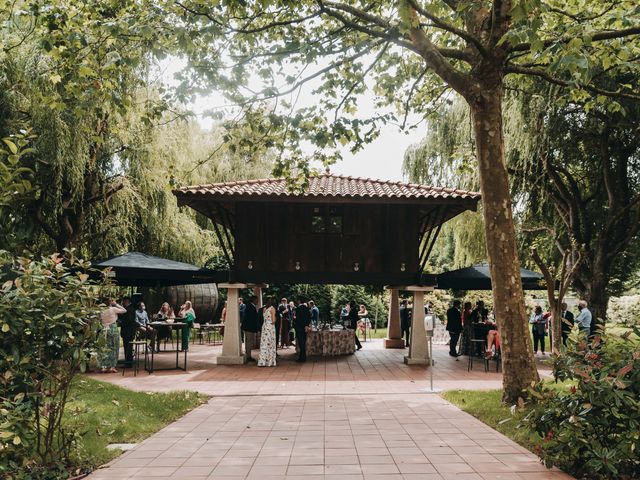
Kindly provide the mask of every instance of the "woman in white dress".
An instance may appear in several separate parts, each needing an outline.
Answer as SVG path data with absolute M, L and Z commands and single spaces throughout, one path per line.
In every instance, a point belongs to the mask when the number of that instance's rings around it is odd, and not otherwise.
M 275 332 L 276 312 L 271 298 L 266 298 L 263 310 L 263 323 L 260 341 L 260 350 L 258 362 L 258 366 L 268 366 L 266 367 L 276 366 L 276 337 Z

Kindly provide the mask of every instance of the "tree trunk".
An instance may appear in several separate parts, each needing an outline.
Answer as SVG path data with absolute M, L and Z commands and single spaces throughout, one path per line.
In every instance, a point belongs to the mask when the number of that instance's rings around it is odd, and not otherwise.
M 508 177 L 504 155 L 504 143 L 502 125 L 502 82 L 499 77 L 492 80 L 478 82 L 478 91 L 469 101 L 473 120 L 482 197 L 488 258 L 491 271 L 495 314 L 502 341 L 503 389 L 503 401 L 512 404 L 525 395 L 523 391 L 533 382 L 539 379 L 533 355 L 525 309 L 524 294 L 522 287 Z M 485 69 L 483 73 L 485 79 L 491 76 Z

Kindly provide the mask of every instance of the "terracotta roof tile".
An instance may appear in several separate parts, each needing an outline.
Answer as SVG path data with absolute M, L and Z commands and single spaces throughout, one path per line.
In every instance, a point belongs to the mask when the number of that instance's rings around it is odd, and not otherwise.
M 297 196 L 312 197 L 393 198 L 435 198 L 447 199 L 451 198 L 476 200 L 480 198 L 480 193 L 441 187 L 436 187 L 417 184 L 345 176 L 323 173 L 309 178 L 309 188 L 302 193 L 290 190 L 286 180 L 282 178 L 273 178 L 230 182 L 182 187 L 173 192 L 179 195 L 198 196 L 245 196 L 253 197 L 272 196 L 293 197 Z

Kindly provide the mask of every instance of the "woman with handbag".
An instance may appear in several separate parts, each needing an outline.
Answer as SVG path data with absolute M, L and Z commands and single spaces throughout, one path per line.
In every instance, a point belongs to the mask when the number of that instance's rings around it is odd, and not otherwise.
M 536 306 L 534 312 L 531 317 L 529 321 L 532 326 L 532 330 L 534 345 L 534 353 L 537 354 L 538 350 L 538 346 L 539 344 L 543 356 L 545 353 L 545 339 L 547 327 L 547 318 L 544 316 L 542 308 L 540 306 Z

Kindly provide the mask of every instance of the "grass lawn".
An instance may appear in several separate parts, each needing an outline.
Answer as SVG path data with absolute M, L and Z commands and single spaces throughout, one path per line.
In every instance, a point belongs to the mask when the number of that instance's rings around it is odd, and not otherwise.
M 81 448 L 77 460 L 82 466 L 96 467 L 119 455 L 121 451 L 107 450 L 106 445 L 113 443 L 137 443 L 206 401 L 207 396 L 192 392 L 151 393 L 130 391 L 114 385 L 81 376 L 76 382 L 71 393 L 72 400 L 67 404 L 65 422 L 68 430 L 76 430 L 82 437 Z
M 529 450 L 533 450 L 540 438 L 536 433 L 524 428 L 516 428 L 519 421 L 526 412 L 517 412 L 513 416 L 510 411 L 510 407 L 501 403 L 502 390 L 472 391 L 466 390 L 443 391 L 442 397 L 483 422 Z
M 538 434 L 523 427 L 518 429 L 519 420 L 528 413 L 526 406 L 524 411 L 518 411 L 512 415 L 509 407 L 501 402 L 502 389 L 481 391 L 469 390 L 457 390 L 442 392 L 442 397 L 501 433 L 522 446 L 532 451 L 541 439 Z M 545 382 L 548 388 L 567 391 L 575 382 L 569 381 L 557 383 L 551 380 Z

